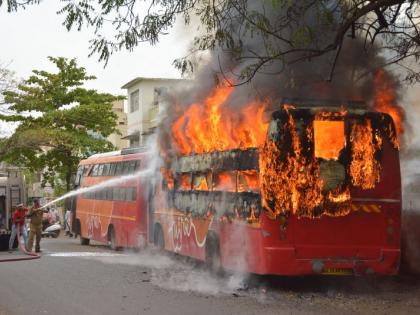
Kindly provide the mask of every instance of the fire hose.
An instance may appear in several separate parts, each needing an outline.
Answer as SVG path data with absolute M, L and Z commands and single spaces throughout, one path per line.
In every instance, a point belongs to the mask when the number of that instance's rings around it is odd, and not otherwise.
M 41 256 L 35 253 L 28 251 L 27 252 L 26 246 L 22 245 L 21 241 L 20 240 L 20 224 L 18 224 L 17 227 L 17 236 L 18 244 L 19 248 L 23 251 L 26 256 L 21 257 L 17 257 L 2 259 L 0 259 L 0 262 L 6 262 L 19 261 L 26 260 L 39 259 Z

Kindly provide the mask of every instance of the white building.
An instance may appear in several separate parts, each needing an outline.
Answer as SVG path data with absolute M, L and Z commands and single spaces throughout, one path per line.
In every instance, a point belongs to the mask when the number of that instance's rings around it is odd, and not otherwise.
M 120 134 L 114 133 L 110 135 L 107 139 L 119 150 L 120 150 L 129 146 L 129 141 L 125 139 L 127 136 L 127 115 L 124 111 L 124 100 L 119 100 L 114 102 L 113 103 L 113 109 L 112 107 L 113 112 L 117 115 L 117 125 L 116 127 Z
M 157 126 L 159 109 L 162 95 L 166 94 L 168 90 L 184 80 L 178 79 L 152 78 L 138 77 L 121 86 L 123 89 L 127 89 L 128 101 L 128 113 L 127 117 L 128 125 L 128 134 L 126 138 L 130 141 L 130 147 L 136 147 L 145 145 L 147 138 L 154 130 Z

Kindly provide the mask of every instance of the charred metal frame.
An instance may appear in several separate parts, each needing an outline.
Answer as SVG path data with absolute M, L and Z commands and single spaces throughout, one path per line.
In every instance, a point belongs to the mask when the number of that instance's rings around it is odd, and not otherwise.
M 207 190 L 193 190 L 193 175 L 209 173 L 213 175 L 220 171 L 236 171 L 255 170 L 259 173 L 259 148 L 252 148 L 245 150 L 238 149 L 185 156 L 179 157 L 173 165 L 172 171 L 175 175 L 175 188 L 168 191 L 168 205 L 195 217 L 207 217 L 212 214 L 218 217 L 241 218 L 249 221 L 258 217 L 261 211 L 261 194 L 253 192 L 241 192 L 213 191 L 212 186 Z M 280 140 L 283 144 L 279 159 L 284 161 L 289 156 L 294 156 L 291 133 L 287 128 L 292 128 L 288 124 L 288 120 L 291 114 L 294 121 L 294 127 L 301 144 L 301 153 L 305 158 L 308 173 L 316 171 L 309 167 L 315 159 L 313 132 L 313 122 L 318 114 L 324 112 L 333 114 L 325 120 L 344 120 L 346 145 L 341 151 L 338 161 L 344 168 L 344 175 L 337 179 L 334 179 L 335 174 L 330 175 L 338 184 L 337 191 L 344 187 L 349 187 L 351 183 L 349 168 L 351 157 L 351 141 L 350 137 L 352 121 L 370 119 L 373 131 L 381 133 L 383 139 L 389 139 L 392 143 L 396 136 L 395 128 L 389 115 L 381 113 L 369 111 L 365 103 L 356 101 L 340 101 L 284 99 L 282 110 L 272 111 L 272 122 L 277 121 L 278 139 L 270 139 L 275 142 Z M 301 215 L 320 216 L 327 212 L 333 215 L 343 210 L 338 205 L 326 200 L 322 205 L 310 211 L 302 209 Z M 190 190 L 178 190 L 179 175 L 190 174 Z M 382 148 L 374 154 L 377 161 L 381 160 Z M 308 128 L 312 128 L 312 138 L 307 136 Z M 328 164 L 326 159 L 323 167 L 328 169 Z M 334 113 L 338 113 L 346 113 L 334 116 Z M 286 208 L 283 214 L 288 216 Z M 273 202 L 266 199 L 267 203 Z M 394 147 L 397 147 L 395 139 Z

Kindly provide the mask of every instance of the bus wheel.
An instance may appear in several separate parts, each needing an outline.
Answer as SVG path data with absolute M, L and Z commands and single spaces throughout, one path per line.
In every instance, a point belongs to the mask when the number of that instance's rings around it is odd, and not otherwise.
M 208 269 L 211 273 L 220 275 L 223 271 L 221 263 L 220 246 L 219 242 L 217 237 L 211 234 L 207 236 L 206 245 L 206 265 Z
M 163 233 L 162 227 L 158 224 L 156 224 L 154 230 L 154 245 L 160 250 L 164 250 L 165 246 L 164 236 Z
M 114 230 L 113 226 L 110 226 L 108 234 L 108 237 L 110 249 L 117 251 L 119 249 L 116 244 L 116 237 L 115 228 Z
M 87 238 L 83 238 L 80 234 L 80 244 L 83 245 L 89 245 L 90 241 L 91 240 Z
M 76 224 L 77 225 L 80 235 L 80 244 L 83 245 L 89 245 L 90 241 L 91 240 L 87 238 L 83 238 L 81 232 L 81 227 L 79 219 L 78 221 L 77 219 Z

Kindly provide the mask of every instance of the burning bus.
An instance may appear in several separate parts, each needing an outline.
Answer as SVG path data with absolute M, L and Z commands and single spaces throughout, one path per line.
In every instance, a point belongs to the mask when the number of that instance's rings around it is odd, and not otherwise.
M 259 147 L 253 147 L 180 156 L 170 169 L 162 169 L 165 201 L 158 197 L 155 206 L 154 242 L 162 248 L 209 262 L 210 266 L 262 274 L 294 275 L 311 274 L 397 274 L 400 258 L 401 185 L 397 135 L 392 119 L 388 114 L 369 111 L 362 102 L 305 101 L 289 99 L 272 113 L 265 139 Z
M 81 228 L 81 240 L 86 244 L 89 238 L 111 242 L 112 246 L 143 247 L 145 239 L 163 249 L 204 261 L 213 269 L 237 270 L 259 274 L 295 275 L 318 274 L 377 274 L 392 275 L 398 272 L 400 256 L 401 187 L 398 138 L 392 118 L 387 114 L 369 110 L 363 102 L 285 99 L 276 109 L 270 110 L 265 106 L 245 109 L 247 128 L 238 128 L 232 136 L 242 140 L 231 144 L 220 129 L 218 135 L 213 133 L 212 124 L 222 121 L 210 117 L 208 126 L 201 127 L 190 117 L 180 117 L 172 126 L 173 136 L 180 149 L 178 154 L 170 160 L 164 156 L 164 166 L 159 170 L 161 180 L 155 182 L 143 178 L 82 195 L 77 200 L 77 219 Z M 110 157 L 105 155 L 82 161 L 81 166 L 86 168 L 80 181 L 82 187 L 89 187 L 98 182 L 91 177 L 104 176 L 102 180 L 129 174 L 129 163 L 147 168 L 148 153 L 130 154 L 126 152 Z M 129 186 L 133 186 L 130 198 L 121 198 L 120 186 L 125 189 Z M 118 163 L 126 163 L 127 172 L 117 172 Z M 193 115 L 195 109 L 191 107 L 184 115 Z M 130 218 L 132 223 L 121 223 Z M 186 121 L 196 124 L 189 127 Z

